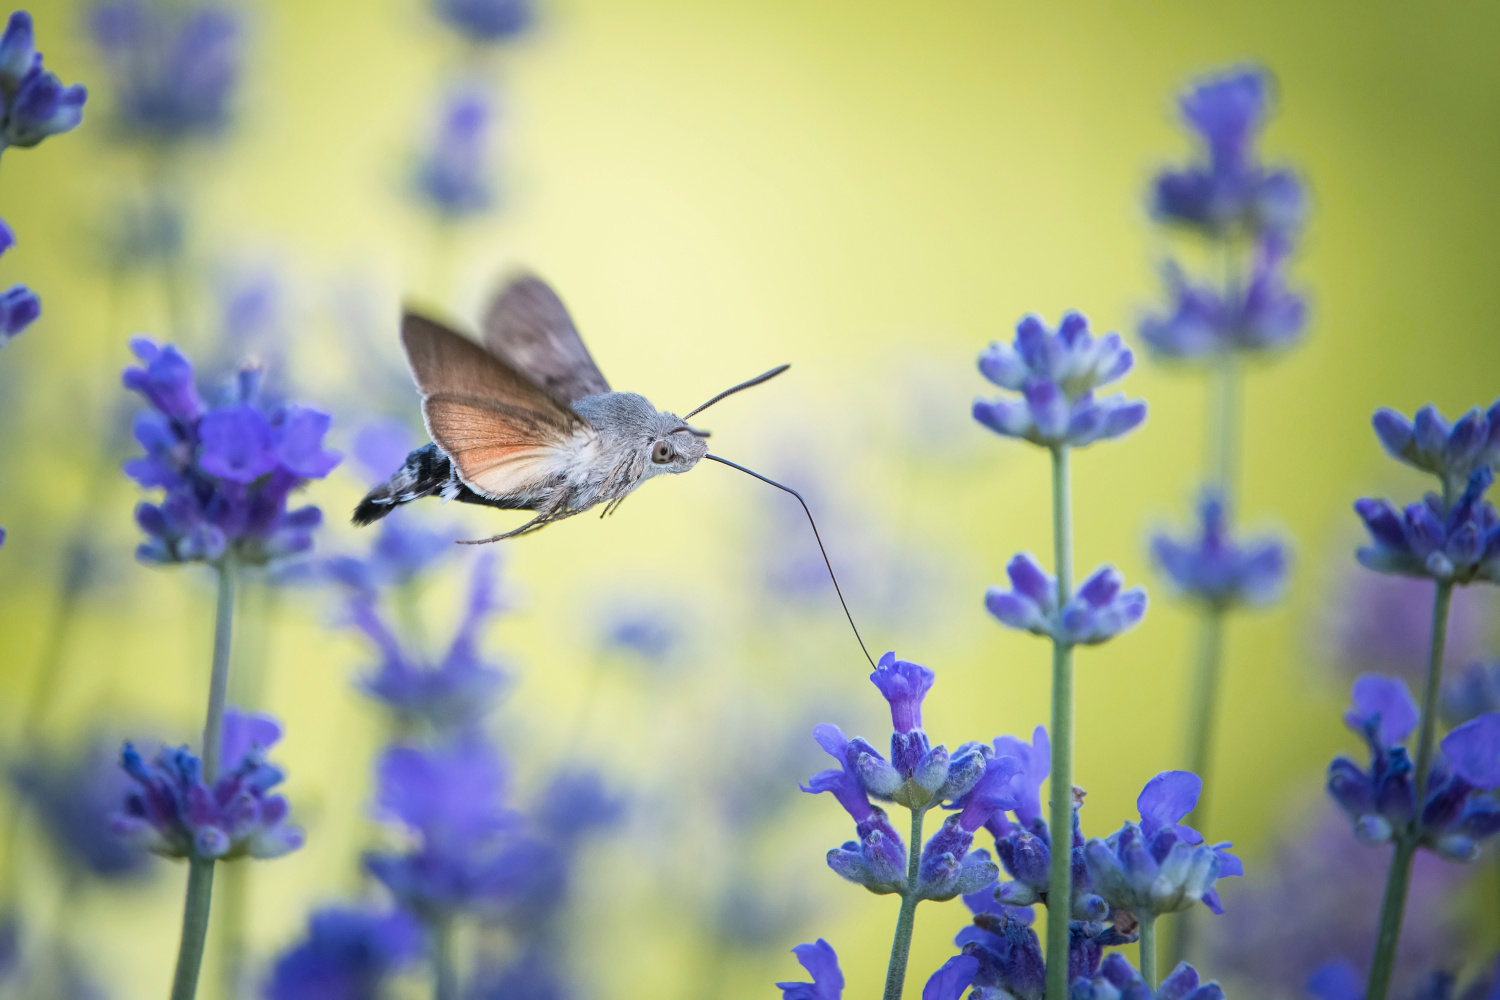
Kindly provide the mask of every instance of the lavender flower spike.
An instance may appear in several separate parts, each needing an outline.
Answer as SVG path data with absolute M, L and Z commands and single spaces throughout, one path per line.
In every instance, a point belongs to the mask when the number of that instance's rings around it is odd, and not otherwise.
M 855 821 L 857 838 L 827 852 L 827 863 L 838 875 L 879 895 L 906 891 L 908 854 L 904 841 L 887 820 L 885 812 L 870 803 L 861 771 L 869 772 L 874 763 L 885 764 L 876 751 L 862 740 L 849 741 L 836 726 L 826 724 L 816 727 L 815 736 L 821 747 L 839 762 L 840 767 L 815 774 L 801 790 L 810 793 L 831 792 Z
M 1128 401 L 1120 394 L 1096 400 L 1093 390 L 1122 378 L 1133 366 L 1133 355 L 1116 333 L 1096 340 L 1088 330 L 1088 321 L 1081 313 L 1066 313 L 1056 331 L 1049 331 L 1039 317 L 1029 315 L 1020 321 L 1013 344 L 992 343 L 979 359 L 980 371 L 999 387 L 1021 394 L 1019 399 L 977 400 L 972 408 L 975 419 L 1000 435 L 1021 438 L 1049 448 L 1078 447 L 1124 435 L 1141 424 L 1147 412 L 1143 401 Z
M 1224 504 L 1217 492 L 1207 491 L 1200 505 L 1201 532 L 1197 538 L 1182 542 L 1160 533 L 1152 539 L 1151 550 L 1155 562 L 1183 595 L 1219 609 L 1241 604 L 1258 605 L 1273 602 L 1286 584 L 1286 547 L 1274 539 L 1258 539 L 1241 546 L 1230 536 Z
M 491 188 L 490 138 L 495 111 L 491 98 L 479 89 L 460 89 L 450 96 L 442 109 L 430 149 L 419 166 L 415 180 L 416 192 L 427 205 L 446 218 L 456 220 L 481 214 L 491 206 L 494 197 Z
M 1373 417 L 1374 429 L 1382 445 L 1391 456 L 1407 464 L 1437 476 L 1450 496 L 1461 493 L 1476 469 L 1487 467 L 1493 469 L 1500 463 L 1500 398 L 1486 410 L 1474 407 L 1452 426 L 1433 405 L 1423 406 L 1410 420 L 1396 410 L 1381 408 Z
M 264 760 L 264 754 L 281 736 L 280 725 L 268 716 L 244 714 L 232 709 L 225 713 L 220 775 L 211 789 L 203 781 L 200 761 L 185 747 L 160 750 L 149 765 L 129 742 L 123 747 L 122 766 L 139 787 L 126 794 L 123 809 L 114 819 L 116 832 L 146 849 L 164 856 L 207 861 L 244 857 L 273 858 L 298 849 L 304 840 L 301 830 L 286 823 L 288 808 L 285 798 L 267 793 L 284 779 L 281 771 Z
M 1011 592 L 993 586 L 986 592 L 986 607 L 1001 623 L 1011 628 L 1053 638 L 1059 642 L 1072 645 L 1090 645 L 1102 643 L 1134 627 L 1144 616 L 1147 606 L 1147 595 L 1141 586 L 1122 591 L 1122 577 L 1112 566 L 1101 567 L 1084 581 L 1060 613 L 1057 609 L 1055 578 L 1045 573 L 1031 556 L 1023 553 L 1013 558 L 1007 568 L 1012 584 Z
M 782 991 L 782 1000 L 841 1000 L 844 986 L 844 977 L 839 967 L 835 951 L 826 941 L 820 938 L 815 943 L 799 945 L 792 949 L 798 961 L 813 978 L 813 983 L 782 982 L 775 985 Z
M 1387 500 L 1360 499 L 1354 506 L 1375 543 L 1357 551 L 1360 564 L 1378 572 L 1430 578 L 1441 583 L 1465 584 L 1480 580 L 1500 583 L 1500 517 L 1484 496 L 1494 479 L 1494 473 L 1487 465 L 1473 470 L 1462 494 L 1450 503 L 1433 493 L 1399 513 Z

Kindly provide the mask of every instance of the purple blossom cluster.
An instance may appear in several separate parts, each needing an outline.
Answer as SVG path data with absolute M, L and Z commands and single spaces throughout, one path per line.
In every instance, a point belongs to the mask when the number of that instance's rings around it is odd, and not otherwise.
M 4 33 L 0 38 L 0 150 L 9 147 L 27 148 L 35 146 L 50 136 L 71 131 L 80 123 L 87 94 L 82 85 L 64 86 L 56 75 L 44 69 L 42 55 L 36 51 L 32 18 L 27 11 L 16 11 L 11 15 Z
M 18 284 L 0 294 L 0 347 L 4 346 L 39 318 L 41 310 L 40 299 L 26 285 Z M 16 244 L 15 234 L 9 225 L 0 218 L 0 257 Z
M 1356 837 L 1369 845 L 1409 839 L 1451 861 L 1472 861 L 1479 855 L 1481 842 L 1500 832 L 1500 804 L 1490 792 L 1500 785 L 1500 714 L 1487 713 L 1465 723 L 1446 735 L 1432 761 L 1421 802 L 1417 801 L 1418 776 L 1405 742 L 1419 723 L 1419 710 L 1404 681 L 1394 678 L 1366 674 L 1354 683 L 1351 708 L 1345 715 L 1346 724 L 1363 738 L 1371 755 L 1368 769 L 1341 755 L 1330 764 L 1327 780 L 1328 793 L 1352 820 Z
M 1358 550 L 1359 563 L 1378 572 L 1429 578 L 1442 583 L 1466 584 L 1477 581 L 1500 582 L 1500 516 L 1484 497 L 1494 480 L 1494 473 L 1487 465 L 1473 470 L 1461 495 L 1450 502 L 1434 492 L 1398 511 L 1389 501 L 1363 498 L 1354 505 L 1374 543 Z
M 400 912 L 381 913 L 360 909 L 335 907 L 317 911 L 309 918 L 307 937 L 278 958 L 263 992 L 267 1000 L 373 1000 L 380 995 L 385 978 L 413 962 L 420 955 L 423 941 L 420 926 L 407 914 Z
M 267 762 L 264 755 L 282 737 L 279 724 L 268 716 L 242 713 L 232 709 L 225 713 L 219 775 L 211 785 L 205 782 L 201 760 L 186 747 L 162 748 L 149 763 L 129 742 L 124 747 L 121 766 L 137 786 L 126 793 L 122 810 L 114 818 L 115 833 L 146 850 L 169 857 L 227 861 L 242 857 L 274 858 L 298 849 L 303 843 L 302 830 L 288 823 L 288 801 L 271 791 L 284 780 L 281 770 Z
M 1166 534 L 1157 534 L 1151 541 L 1151 552 L 1157 566 L 1181 594 L 1220 610 L 1237 605 L 1258 605 L 1272 602 L 1280 596 L 1286 582 L 1287 548 L 1279 541 L 1269 538 L 1254 539 L 1241 544 L 1231 536 L 1225 505 L 1216 491 L 1207 491 L 1199 506 L 1200 529 L 1197 537 L 1179 541 Z
M 379 668 L 361 680 L 363 690 L 386 707 L 403 726 L 445 735 L 469 732 L 492 708 L 504 687 L 506 674 L 485 659 L 478 646 L 481 629 L 502 606 L 498 599 L 494 555 L 487 553 L 475 561 L 469 595 L 460 624 L 446 652 L 436 664 L 427 664 L 406 650 L 400 638 L 379 613 L 376 599 L 362 590 L 350 603 L 349 618 L 381 653 Z M 397 550 L 394 559 L 372 555 L 359 579 L 394 578 L 414 561 L 411 549 L 394 545 Z M 392 532 L 388 528 L 376 543 L 377 552 Z
M 1019 322 L 1013 344 L 992 343 L 979 358 L 980 372 L 1000 388 L 1020 394 L 1019 398 L 979 399 L 973 405 L 973 418 L 1000 435 L 1024 439 L 1047 448 L 1078 447 L 1123 436 L 1143 423 L 1146 413 L 1145 402 L 1128 400 L 1120 393 L 1096 399 L 1094 391 L 1123 377 L 1133 367 L 1134 357 L 1115 332 L 1097 339 L 1090 333 L 1087 318 L 1076 312 L 1067 313 L 1055 331 L 1048 330 L 1041 318 L 1030 314 Z
M 481 214 L 492 206 L 494 199 L 491 177 L 493 170 L 491 151 L 496 110 L 493 97 L 473 86 L 457 89 L 448 96 L 441 109 L 433 138 L 418 167 L 415 178 L 416 193 L 423 203 L 445 218 L 457 220 Z
M 1285 286 L 1285 265 L 1306 209 L 1302 184 L 1290 170 L 1263 167 L 1253 147 L 1267 114 L 1267 76 L 1258 69 L 1240 69 L 1206 79 L 1188 89 L 1179 102 L 1184 122 L 1200 141 L 1204 156 L 1199 162 L 1159 173 L 1151 197 L 1152 214 L 1164 224 L 1189 230 L 1217 242 L 1232 261 L 1239 246 L 1248 244 L 1251 262 L 1247 274 L 1231 273 L 1223 286 L 1192 278 L 1175 262 L 1164 268 L 1170 303 L 1163 312 L 1147 315 L 1140 324 L 1141 339 L 1161 358 L 1193 360 L 1279 349 L 1297 342 L 1307 322 L 1305 300 Z
M 143 875 L 148 868 L 149 856 L 140 847 L 116 835 L 113 819 L 132 782 L 118 766 L 118 755 L 102 745 L 92 745 L 70 758 L 43 754 L 20 762 L 11 767 L 12 785 L 45 831 L 63 867 L 70 873 L 86 873 L 104 881 L 132 880 Z
M 222 404 L 208 407 L 195 386 L 193 365 L 175 348 L 137 337 L 130 345 L 142 365 L 125 369 L 123 382 L 151 405 L 136 414 L 133 434 L 147 454 L 126 462 L 125 470 L 141 487 L 166 491 L 161 503 L 140 503 L 135 518 L 148 537 L 136 552 L 143 561 L 161 563 L 232 560 L 239 564 L 259 564 L 308 550 L 323 515 L 315 506 L 287 510 L 289 495 L 308 481 L 325 477 L 341 460 L 322 443 L 331 422 L 327 414 L 291 403 L 266 408 L 258 399 L 259 371 L 242 369 Z
M 993 616 L 1009 628 L 1051 638 L 1065 645 L 1093 645 L 1102 643 L 1134 627 L 1144 616 L 1148 603 L 1145 589 L 1138 587 L 1123 589 L 1123 576 L 1111 566 L 1100 567 L 1084 581 L 1060 610 L 1056 580 L 1042 569 L 1031 555 L 1023 553 L 1014 557 L 1006 568 L 1013 589 L 989 588 L 985 598 L 986 607 Z
M 113 125 L 120 138 L 166 147 L 195 138 L 216 136 L 227 127 L 239 78 L 243 38 L 238 16 L 226 6 L 194 0 L 180 4 L 167 4 L 150 0 L 101 0 L 89 12 L 89 30 L 111 79 L 115 100 Z
M 441 20 L 472 42 L 483 45 L 491 45 L 513 39 L 531 26 L 535 16 L 533 0 L 435 0 L 434 11 Z
M 1434 475 L 1441 481 L 1446 496 L 1460 494 L 1471 481 L 1475 472 L 1483 468 L 1493 471 L 1500 462 L 1500 399 L 1485 410 L 1475 407 L 1451 425 L 1433 405 L 1427 405 L 1419 409 L 1411 420 L 1393 409 L 1381 408 L 1373 416 L 1373 426 L 1382 445 L 1393 458 Z

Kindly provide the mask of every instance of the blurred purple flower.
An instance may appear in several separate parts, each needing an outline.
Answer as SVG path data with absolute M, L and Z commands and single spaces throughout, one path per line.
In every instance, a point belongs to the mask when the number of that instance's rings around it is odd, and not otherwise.
M 384 982 L 389 976 L 417 958 L 422 952 L 421 928 L 407 915 L 400 912 L 381 914 L 356 909 L 330 908 L 314 912 L 309 919 L 307 937 L 283 953 L 277 960 L 264 990 L 265 1000 L 376 1000 L 385 995 Z
M 1169 265 L 1164 276 L 1171 296 L 1171 312 L 1145 316 L 1138 325 L 1141 338 L 1160 358 L 1192 360 L 1222 356 L 1229 352 L 1265 352 L 1290 346 L 1299 339 L 1306 326 L 1307 310 L 1304 298 L 1286 289 L 1284 267 L 1288 249 L 1283 239 L 1264 240 L 1256 253 L 1253 269 L 1243 288 L 1233 287 L 1227 294 L 1206 283 L 1192 282 L 1177 265 Z
M 1244 875 L 1241 861 L 1228 851 L 1228 842 L 1208 846 L 1199 832 L 1179 823 L 1196 807 L 1203 785 L 1197 775 L 1182 770 L 1161 773 L 1149 781 L 1138 799 L 1139 823 L 1128 822 L 1108 839 L 1091 838 L 1086 847 L 1086 859 L 1093 890 L 1111 906 L 1140 915 L 1158 915 L 1187 909 L 1200 900 L 1215 914 L 1224 912 L 1214 885 L 1219 877 Z
M 815 943 L 799 945 L 792 949 L 798 961 L 813 979 L 812 983 L 783 982 L 775 984 L 783 993 L 782 1000 L 840 1000 L 843 992 L 844 980 L 834 949 L 824 940 L 820 938 Z
M 1216 493 L 1208 491 L 1199 505 L 1201 529 L 1197 538 L 1180 541 L 1162 533 L 1152 539 L 1151 548 L 1154 561 L 1183 595 L 1221 609 L 1240 604 L 1255 605 L 1269 603 L 1279 597 L 1286 580 L 1286 548 L 1275 539 L 1261 538 L 1240 546 L 1230 535 L 1223 501 Z
M 362 592 L 350 602 L 349 618 L 381 652 L 380 669 L 361 680 L 361 687 L 405 723 L 421 723 L 437 734 L 452 735 L 469 730 L 488 713 L 506 683 L 506 674 L 482 656 L 478 647 L 482 629 L 502 606 L 498 599 L 495 574 L 496 556 L 488 552 L 476 559 L 463 618 L 445 655 L 437 664 L 421 663 L 403 648 L 401 641 L 377 612 L 373 598 Z
M 25 285 L 18 284 L 0 294 L 0 347 L 4 346 L 39 318 L 41 311 L 40 298 Z
M 1414 467 L 1435 474 L 1443 484 L 1446 495 L 1456 495 L 1462 492 L 1476 470 L 1487 467 L 1493 470 L 1500 462 L 1500 400 L 1496 400 L 1486 412 L 1474 407 L 1452 426 L 1433 405 L 1422 406 L 1411 420 L 1395 410 L 1381 407 L 1373 416 L 1373 426 L 1382 445 L 1392 457 Z
M 227 556 L 240 563 L 259 564 L 310 549 L 313 531 L 322 521 L 316 506 L 287 511 L 288 495 L 311 479 L 322 479 L 337 465 L 341 456 L 322 447 L 331 420 L 325 413 L 295 405 L 283 405 L 267 411 L 258 402 L 259 373 L 254 369 L 241 370 L 235 384 L 237 399 L 208 410 L 194 385 L 193 365 L 175 348 L 137 337 L 130 345 L 143 366 L 125 369 L 123 385 L 141 394 L 153 408 L 136 413 L 133 432 L 147 454 L 124 463 L 125 472 L 144 488 L 163 488 L 167 493 L 161 504 L 142 503 L 136 508 L 136 521 L 149 537 L 137 550 L 138 559 L 160 563 L 202 561 L 216 563 Z
M 447 98 L 430 146 L 418 167 L 415 180 L 416 192 L 425 204 L 444 217 L 456 220 L 474 216 L 487 210 L 493 203 L 491 150 L 493 123 L 497 113 L 492 98 L 478 88 L 466 87 L 456 91 Z
M 1350 570 L 1341 584 L 1327 620 L 1337 662 L 1346 673 L 1397 674 L 1417 683 L 1424 674 L 1430 649 L 1434 587 L 1428 580 L 1382 574 L 1355 567 Z M 1489 592 L 1478 588 L 1455 589 L 1450 608 L 1444 664 L 1445 673 L 1482 655 L 1489 608 Z
M 68 871 L 86 871 L 102 879 L 127 879 L 141 875 L 149 862 L 146 852 L 118 836 L 111 821 L 131 783 L 119 767 L 117 756 L 102 746 L 93 746 L 72 760 L 34 759 L 17 764 L 12 770 L 14 786 L 33 811 Z
M 1049 448 L 1065 446 L 1077 447 L 1122 436 L 1140 425 L 1147 415 L 1144 401 L 1127 401 L 1122 393 L 1095 400 L 1094 389 L 1122 378 L 1133 366 L 1133 355 L 1115 332 L 1096 340 L 1089 331 L 1087 318 L 1078 312 L 1066 313 L 1056 331 L 1049 331 L 1039 317 L 1030 314 L 1020 321 L 1013 344 L 993 343 L 980 355 L 979 368 L 986 378 L 1002 388 L 1022 394 L 1016 399 L 976 400 L 972 408 L 975 419 L 1000 435 L 1021 438 Z
M 480 44 L 494 44 L 515 38 L 529 28 L 534 18 L 533 0 L 435 0 L 434 9 L 439 18 L 470 40 Z
M 122 138 L 166 146 L 194 138 L 215 136 L 226 128 L 239 75 L 243 40 L 239 19 L 229 8 L 203 3 L 168 4 L 149 0 L 105 0 L 92 6 L 89 19 L 91 34 L 113 82 L 115 128 Z
M 1023 553 L 1014 557 L 1006 568 L 1013 588 L 1008 592 L 997 586 L 986 591 L 985 604 L 991 614 L 1008 627 L 1074 645 L 1089 645 L 1102 643 L 1134 627 L 1144 616 L 1147 605 L 1147 593 L 1139 586 L 1122 591 L 1123 577 L 1111 566 L 1102 566 L 1081 584 L 1065 606 L 1058 613 L 1056 579 L 1045 572 L 1030 554 Z
M 352 449 L 352 458 L 368 484 L 373 485 L 386 481 L 393 472 L 401 467 L 407 456 L 419 443 L 406 424 L 394 419 L 378 418 L 362 424 L 356 433 Z
M 1474 470 L 1462 495 L 1450 504 L 1434 493 L 1399 512 L 1386 500 L 1360 499 L 1354 506 L 1375 543 L 1358 550 L 1357 557 L 1362 565 L 1378 572 L 1428 578 L 1463 585 L 1478 580 L 1500 583 L 1500 517 L 1484 496 L 1494 479 L 1494 473 L 1487 465 Z
M 15 11 L 11 15 L 4 33 L 0 38 L 0 150 L 9 147 L 32 148 L 49 136 L 70 131 L 80 123 L 87 94 L 82 85 L 63 86 L 56 75 L 44 69 L 42 55 L 36 51 L 32 18 L 27 11 Z
M 363 557 L 345 555 L 331 556 L 321 562 L 319 569 L 324 577 L 353 591 L 357 599 L 373 601 L 384 591 L 402 588 L 414 582 L 442 558 L 455 552 L 458 533 L 450 529 L 430 529 L 411 516 L 408 509 L 395 511 L 381 521 L 368 553 Z M 490 611 L 502 610 L 504 604 L 497 600 Z
M 1184 120 L 1203 142 L 1208 162 L 1159 173 L 1154 185 L 1152 212 L 1161 220 L 1217 235 L 1236 230 L 1253 233 L 1286 232 L 1298 227 L 1306 210 L 1301 182 L 1288 170 L 1266 170 L 1259 162 L 1252 145 L 1266 114 L 1267 75 L 1257 69 L 1239 69 L 1203 79 L 1192 86 L 1179 101 Z
M 1423 801 L 1418 810 L 1413 763 L 1404 742 L 1418 723 L 1418 709 L 1403 680 L 1366 676 L 1355 681 L 1352 708 L 1344 717 L 1348 727 L 1361 735 L 1370 750 L 1370 766 L 1364 770 L 1348 757 L 1338 756 L 1328 767 L 1327 792 L 1352 820 L 1356 837 L 1368 845 L 1388 842 L 1399 836 L 1415 835 L 1420 845 L 1451 861 L 1472 861 L 1479 855 L 1480 842 L 1500 832 L 1500 802 L 1486 792 L 1500 784 L 1500 716 L 1481 716 L 1449 734 L 1432 761 Z M 1495 759 L 1486 763 L 1487 752 Z
M 239 857 L 274 858 L 297 849 L 303 842 L 302 830 L 287 824 L 288 806 L 285 798 L 268 793 L 283 780 L 283 772 L 265 761 L 265 752 L 281 738 L 281 726 L 268 716 L 244 714 L 232 708 L 225 713 L 220 774 L 211 788 L 203 782 L 201 761 L 185 747 L 161 749 L 149 765 L 129 742 L 125 744 L 121 765 L 138 787 L 125 793 L 123 808 L 113 819 L 114 831 L 140 847 L 163 856 L 228 861 Z
M 575 994 L 566 981 L 559 966 L 558 957 L 545 948 L 533 946 L 523 951 L 521 955 L 503 967 L 481 969 L 467 994 L 468 1000 L 570 1000 Z
M 443 747 L 430 749 L 399 746 L 386 751 L 377 768 L 377 815 L 402 827 L 412 838 L 412 847 L 404 853 L 370 852 L 364 858 L 365 867 L 406 907 L 426 919 L 442 919 L 457 913 L 497 914 L 559 892 L 566 877 L 565 860 L 554 844 L 522 836 L 523 817 L 504 804 L 509 775 L 494 749 L 474 736 Z
M 645 664 L 663 664 L 680 648 L 683 637 L 681 631 L 664 608 L 636 604 L 614 608 L 606 615 L 601 644 L 606 650 L 614 650 L 631 655 Z
M 1442 694 L 1442 710 L 1445 720 L 1451 725 L 1456 726 L 1486 713 L 1500 712 L 1500 660 L 1486 663 L 1473 663 L 1444 686 Z

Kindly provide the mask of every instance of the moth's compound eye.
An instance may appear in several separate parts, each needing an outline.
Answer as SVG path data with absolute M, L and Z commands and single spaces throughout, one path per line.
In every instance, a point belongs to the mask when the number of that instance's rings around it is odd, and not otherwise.
M 665 441 L 658 441 L 654 446 L 651 455 L 651 460 L 656 464 L 666 464 L 672 461 L 676 456 L 675 452 L 671 445 Z

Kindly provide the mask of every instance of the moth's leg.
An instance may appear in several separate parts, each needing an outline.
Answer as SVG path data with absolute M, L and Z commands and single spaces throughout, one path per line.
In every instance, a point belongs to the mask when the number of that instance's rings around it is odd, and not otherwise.
M 460 540 L 458 544 L 474 545 L 485 544 L 516 537 L 534 532 L 555 521 L 561 520 L 581 512 L 567 508 L 565 504 L 561 503 L 535 516 L 536 517 L 515 529 L 483 539 L 471 540 Z

